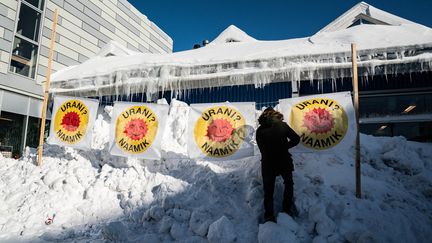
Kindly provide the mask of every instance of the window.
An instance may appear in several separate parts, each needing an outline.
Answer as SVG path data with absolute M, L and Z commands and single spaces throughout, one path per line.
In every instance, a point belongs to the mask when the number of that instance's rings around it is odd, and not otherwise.
M 43 6 L 44 2 L 43 0 L 24 0 L 28 3 L 41 10 L 43 10 Z
M 40 132 L 41 120 L 42 119 L 30 116 L 29 116 L 27 129 L 26 146 L 30 147 L 31 148 L 37 148 L 39 145 Z M 45 138 L 47 137 L 49 132 L 50 126 L 50 120 L 47 119 L 45 123 Z
M 36 42 L 38 41 L 39 29 L 40 22 L 41 18 L 41 12 L 36 11 L 35 9 L 25 4 L 21 4 L 20 12 L 19 15 L 19 19 L 16 32 L 17 35 L 20 35 Z
M 21 147 L 22 149 L 24 126 L 25 116 L 8 112 L 2 111 L 0 115 L 0 145 L 6 147 L 11 148 L 12 153 L 12 157 L 20 157 L 21 153 Z
M 39 37 L 44 1 L 42 0 L 22 0 L 20 3 L 18 22 L 16 29 L 12 52 L 10 66 L 10 71 L 31 78 L 35 78 L 36 61 L 39 44 Z
M 394 117 L 411 115 L 428 114 L 432 114 L 432 97 L 431 93 L 409 94 L 386 95 L 367 97 L 360 97 L 360 103 L 359 110 L 361 118 L 385 117 Z
M 42 119 L 29 116 L 28 122 L 27 133 L 26 142 L 26 146 L 28 146 L 32 148 L 37 148 L 39 144 L 40 129 L 41 121 L 41 120 Z M 48 122 L 47 122 L 48 124 L 50 123 Z
M 35 74 L 36 63 L 37 51 L 38 46 L 30 42 L 15 36 L 13 49 L 12 53 L 10 71 L 29 77 L 34 78 Z
M 360 124 L 360 132 L 363 133 L 372 135 L 377 136 L 404 136 L 407 140 L 423 142 L 432 142 L 432 122 L 403 122 L 401 123 L 378 123 L 364 124 Z
M 348 28 L 359 25 L 366 24 L 376 24 L 362 18 L 360 18 L 358 19 L 349 26 Z
M 225 42 L 227 43 L 240 42 L 239 40 L 232 38 L 228 38 L 228 40 L 227 38 Z

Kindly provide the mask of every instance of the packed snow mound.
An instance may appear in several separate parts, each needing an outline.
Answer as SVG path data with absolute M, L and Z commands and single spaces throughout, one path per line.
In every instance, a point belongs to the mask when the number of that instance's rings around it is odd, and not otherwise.
M 108 107 L 99 115 L 94 127 L 93 150 L 83 151 L 47 145 L 44 149 L 43 166 L 35 167 L 36 151 L 29 149 L 19 161 L 0 157 L 0 242 L 26 241 L 38 242 L 67 241 L 164 242 L 405 242 L 429 242 L 432 236 L 432 145 L 406 141 L 403 137 L 386 138 L 361 135 L 362 181 L 363 199 L 355 198 L 354 159 L 354 149 L 338 154 L 295 153 L 293 157 L 295 164 L 294 183 L 296 202 L 300 215 L 294 219 L 283 213 L 277 215 L 277 223 L 259 224 L 263 211 L 262 201 L 263 197 L 259 155 L 235 161 L 214 162 L 188 159 L 185 153 L 184 131 L 187 119 L 175 119 L 187 115 L 186 105 L 179 101 L 171 102 L 167 141 L 163 146 L 165 159 L 153 161 L 122 158 L 109 155 L 107 140 L 110 119 Z M 281 211 L 283 181 L 278 177 L 275 190 L 275 212 Z M 48 218 L 52 218 L 52 224 L 45 224 Z
M 256 42 L 257 40 L 250 36 L 246 33 L 234 25 L 231 25 L 228 27 L 215 38 L 210 44 L 213 45 L 236 42 Z

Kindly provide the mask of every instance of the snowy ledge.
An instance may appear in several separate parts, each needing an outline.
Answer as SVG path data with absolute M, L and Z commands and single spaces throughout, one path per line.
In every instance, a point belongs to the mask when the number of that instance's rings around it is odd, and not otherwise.
M 351 52 L 341 52 L 337 53 L 314 55 L 302 55 L 210 64 L 204 65 L 177 65 L 173 64 L 167 65 L 138 65 L 121 70 L 116 70 L 109 74 L 95 77 L 84 77 L 80 79 L 73 79 L 53 82 L 50 92 L 55 93 L 89 96 L 114 95 L 128 95 L 136 93 L 146 93 L 148 98 L 154 93 L 169 91 L 182 92 L 189 89 L 254 84 L 258 88 L 274 82 L 295 81 L 306 81 L 344 78 L 351 77 Z M 359 50 L 358 55 L 359 76 L 368 77 L 376 75 L 393 75 L 418 72 L 432 71 L 432 44 L 365 50 Z

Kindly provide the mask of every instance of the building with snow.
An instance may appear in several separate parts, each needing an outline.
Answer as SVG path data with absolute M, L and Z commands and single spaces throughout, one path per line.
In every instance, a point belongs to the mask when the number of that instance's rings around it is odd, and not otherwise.
M 309 37 L 276 41 L 259 41 L 234 26 L 230 26 L 208 45 L 199 49 L 167 54 L 122 54 L 118 56 L 98 56 L 89 60 L 85 63 L 58 72 L 53 75 L 52 93 L 102 97 L 103 101 L 109 102 L 113 100 L 153 101 L 162 97 L 169 99 L 175 97 L 189 103 L 232 101 L 256 101 L 258 107 L 276 105 L 279 99 L 327 92 L 352 91 L 351 43 L 357 43 L 360 87 L 360 115 L 361 131 L 368 134 L 393 136 L 402 135 L 412 140 L 432 141 L 432 29 L 378 9 L 362 1 L 316 33 Z M 95 68 L 103 64 L 104 68 Z
M 118 52 L 119 48 L 115 51 L 110 46 L 101 48 L 113 40 L 127 48 L 122 48 L 130 54 L 140 52 L 161 54 L 172 53 L 173 40 L 155 24 L 125 0 L 44 0 L 2 0 L 0 5 L 0 149 L 8 155 L 12 153 L 19 154 L 25 146 L 37 147 L 39 137 L 38 133 L 43 99 L 43 88 L 41 84 L 44 80 L 47 72 L 49 49 L 54 10 L 58 9 L 59 14 L 55 42 L 52 67 L 53 71 L 59 70 L 82 63 L 100 53 L 107 55 L 115 55 L 110 52 Z

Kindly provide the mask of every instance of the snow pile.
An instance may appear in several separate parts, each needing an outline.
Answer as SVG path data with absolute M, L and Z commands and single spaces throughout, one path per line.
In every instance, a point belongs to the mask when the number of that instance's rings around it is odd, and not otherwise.
M 164 156 L 166 158 L 180 158 L 182 157 L 187 158 L 187 136 L 186 132 L 187 128 L 187 124 L 185 123 L 188 119 L 190 107 L 186 103 L 172 99 L 170 105 L 170 109 L 166 127 L 164 135 L 162 142 L 162 149 L 166 152 Z
M 35 167 L 35 151 L 28 150 L 23 158 L 17 161 L 0 157 L 0 241 L 112 241 L 153 242 L 429 242 L 432 236 L 432 145 L 410 142 L 401 137 L 381 138 L 362 135 L 362 178 L 363 200 L 354 197 L 354 151 L 336 155 L 308 154 L 294 154 L 296 170 L 294 174 L 296 204 L 301 214 L 295 220 L 282 212 L 277 215 L 278 223 L 258 224 L 263 212 L 262 201 L 263 197 L 259 155 L 241 160 L 220 162 L 196 161 L 188 159 L 185 152 L 185 119 L 176 119 L 187 116 L 187 106 L 178 100 L 171 103 L 167 139 L 164 145 L 166 158 L 159 161 L 145 161 L 110 156 L 107 149 L 107 137 L 109 126 L 109 114 L 101 112 L 94 127 L 93 150 L 85 151 L 49 146 L 45 147 L 43 167 Z M 283 186 L 281 178 L 276 182 L 275 203 L 276 211 L 280 211 Z M 44 224 L 48 217 L 53 217 L 53 223 L 49 225 Z

